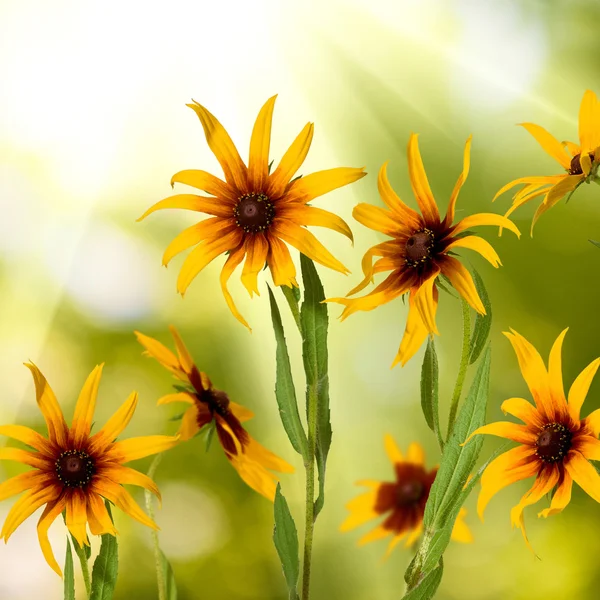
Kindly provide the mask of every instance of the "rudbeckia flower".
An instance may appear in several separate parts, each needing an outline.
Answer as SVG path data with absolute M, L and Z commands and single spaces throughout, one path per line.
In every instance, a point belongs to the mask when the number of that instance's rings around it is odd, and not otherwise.
M 482 485 L 478 500 L 478 512 L 481 518 L 490 499 L 505 486 L 534 476 L 534 484 L 511 511 L 511 523 L 522 531 L 525 540 L 529 546 L 522 513 L 526 507 L 535 504 L 551 491 L 555 490 L 549 507 L 538 513 L 538 517 L 547 517 L 560 512 L 570 503 L 573 480 L 595 500 L 600 502 L 600 476 L 589 460 L 600 460 L 600 409 L 581 419 L 580 412 L 591 383 L 600 363 L 600 359 L 596 359 L 585 368 L 574 381 L 566 398 L 563 387 L 561 361 L 562 346 L 567 328 L 558 337 L 551 350 L 547 369 L 537 350 L 517 332 L 505 333 L 515 350 L 521 371 L 533 398 L 534 405 L 522 398 L 511 398 L 502 403 L 502 410 L 520 420 L 523 424 L 508 422 L 491 423 L 476 430 L 470 437 L 481 434 L 494 435 L 517 442 L 518 446 L 502 454 L 491 462 L 482 475 Z
M 139 332 L 135 332 L 138 340 L 146 350 L 145 354 L 154 358 L 184 384 L 184 388 L 177 386 L 178 392 L 164 396 L 157 401 L 159 405 L 180 402 L 189 406 L 183 415 L 178 434 L 182 440 L 188 440 L 195 436 L 203 427 L 214 422 L 218 439 L 227 458 L 245 483 L 273 502 L 278 478 L 270 470 L 293 474 L 294 468 L 285 461 L 268 450 L 251 437 L 241 424 L 255 416 L 248 409 L 230 400 L 225 392 L 215 389 L 207 375 L 198 369 L 177 331 L 174 327 L 170 327 L 177 350 L 177 356 L 158 341 Z
M 45 378 L 34 364 L 26 364 L 32 373 L 36 389 L 37 402 L 46 422 L 48 433 L 47 438 L 27 427 L 19 425 L 0 425 L 0 434 L 17 440 L 31 447 L 34 451 L 10 447 L 0 448 L 0 459 L 16 461 L 34 468 L 0 484 L 0 501 L 25 491 L 9 512 L 0 535 L 6 542 L 21 523 L 41 507 L 46 506 L 38 522 L 38 538 L 44 557 L 53 570 L 62 575 L 49 543 L 48 528 L 64 510 L 67 527 L 80 546 L 89 545 L 86 529 L 87 524 L 93 535 L 117 533 L 103 501 L 108 500 L 136 520 L 157 530 L 155 523 L 146 515 L 122 484 L 128 484 L 143 487 L 160 497 L 157 486 L 149 477 L 123 465 L 128 462 L 167 450 L 178 442 L 178 438 L 159 435 L 116 441 L 131 419 L 137 405 L 137 393 L 132 393 L 126 401 L 98 432 L 92 435 L 91 428 L 102 370 L 102 365 L 96 367 L 88 377 L 78 398 L 71 427 L 67 426 L 61 409 L 53 392 Z
M 513 202 L 506 214 L 507 217 L 519 207 L 540 196 L 544 197 L 533 218 L 531 231 L 541 215 L 551 208 L 564 197 L 571 194 L 585 181 L 594 176 L 600 162 L 600 103 L 593 91 L 587 90 L 582 99 L 579 115 L 579 144 L 566 141 L 560 142 L 541 126 L 531 123 L 521 124 L 536 140 L 546 152 L 559 163 L 565 172 L 555 176 L 533 176 L 519 178 L 509 183 L 499 190 L 494 199 L 517 185 L 525 186 L 513 196 Z
M 435 321 L 438 299 L 437 280 L 440 275 L 445 275 L 460 295 L 479 313 L 485 314 L 485 309 L 475 287 L 471 274 L 453 254 L 459 249 L 469 249 L 478 252 L 496 268 L 501 264 L 497 253 L 487 241 L 468 232 L 469 228 L 481 225 L 495 225 L 507 228 L 520 235 L 515 225 L 505 217 L 496 214 L 484 213 L 467 216 L 454 224 L 456 200 L 469 172 L 471 137 L 466 141 L 463 170 L 453 190 L 445 217 L 441 218 L 427 179 L 418 146 L 417 134 L 411 134 L 408 146 L 408 163 L 410 180 L 421 214 L 407 206 L 392 189 L 387 176 L 387 162 L 381 167 L 378 179 L 378 189 L 387 209 L 362 203 L 356 206 L 352 214 L 360 223 L 392 238 L 369 249 L 361 260 L 365 279 L 348 293 L 348 297 L 367 287 L 377 273 L 391 271 L 387 278 L 368 294 L 359 298 L 334 298 L 326 300 L 344 304 L 345 308 L 341 316 L 342 320 L 357 311 L 369 311 L 409 292 L 409 313 L 404 336 L 392 367 L 401 362 L 403 366 L 416 352 L 430 333 L 439 334 Z M 374 256 L 380 258 L 373 264 Z
M 276 286 L 297 286 L 296 271 L 286 243 L 320 264 L 343 273 L 349 272 L 317 239 L 306 227 L 319 226 L 338 231 L 352 240 L 352 231 L 342 219 L 329 211 L 309 205 L 311 201 L 331 191 L 360 179 L 366 174 L 362 168 L 336 168 L 294 178 L 306 157 L 312 141 L 314 126 L 309 122 L 293 142 L 275 169 L 270 172 L 269 157 L 272 118 L 276 95 L 263 105 L 255 124 L 250 142 L 249 162 L 246 166 L 231 139 L 219 121 L 205 108 L 196 102 L 189 104 L 201 121 L 207 142 L 223 169 L 225 181 L 202 170 L 183 170 L 174 175 L 170 183 L 182 183 L 199 189 L 211 195 L 180 194 L 165 199 L 152 206 L 139 220 L 160 209 L 174 208 L 187 209 L 212 216 L 185 230 L 173 240 L 164 252 L 162 264 L 167 265 L 174 256 L 191 247 L 196 247 L 185 259 L 177 280 L 177 290 L 183 295 L 193 279 L 213 260 L 221 254 L 228 254 L 220 278 L 222 290 L 230 310 L 243 325 L 250 327 L 237 309 L 227 288 L 227 282 L 236 268 L 245 260 L 241 280 L 250 295 L 259 294 L 257 276 L 267 262 Z
M 384 438 L 386 452 L 394 468 L 396 480 L 392 482 L 381 482 L 369 480 L 358 481 L 357 485 L 368 487 L 369 491 L 355 498 L 346 505 L 350 514 L 340 527 L 343 532 L 351 530 L 379 517 L 385 516 L 384 520 L 374 529 L 359 540 L 359 545 L 392 536 L 387 549 L 387 556 L 401 540 L 405 540 L 406 547 L 410 546 L 418 539 L 422 532 L 425 507 L 431 488 L 437 473 L 437 467 L 430 470 L 426 470 L 424 451 L 418 443 L 410 443 L 405 459 L 390 434 Z M 459 513 L 452 532 L 452 539 L 461 542 L 473 542 L 473 537 L 464 520 L 467 511 L 463 508 Z

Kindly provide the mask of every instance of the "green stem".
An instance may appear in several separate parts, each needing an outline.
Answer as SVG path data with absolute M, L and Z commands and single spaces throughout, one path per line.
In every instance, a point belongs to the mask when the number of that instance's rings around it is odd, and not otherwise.
M 73 538 L 73 545 L 76 553 L 79 559 L 80 564 L 84 582 L 86 591 L 86 597 L 89 599 L 91 595 L 91 579 L 88 561 L 86 554 L 85 548 L 80 547 L 78 543 Z
M 164 575 L 162 555 L 160 549 L 158 535 L 156 530 L 152 529 L 151 532 L 153 543 L 156 573 L 157 577 L 158 595 L 159 600 L 166 600 L 166 583 Z M 149 516 L 154 522 L 154 510 L 153 508 L 151 492 L 145 489 L 145 498 L 146 508 Z M 147 474 L 150 479 L 153 479 L 156 470 L 162 458 L 162 454 L 157 454 L 153 460 Z
M 462 351 L 459 370 L 451 401 L 448 423 L 447 437 L 446 441 L 448 441 L 451 435 L 456 417 L 460 398 L 469 362 L 470 346 L 470 338 L 471 334 L 470 327 L 470 307 L 466 301 L 462 299 L 463 332 Z
M 304 553 L 303 566 L 302 595 L 302 600 L 308 600 L 309 596 L 312 550 L 314 527 L 314 509 L 315 475 L 316 435 L 317 423 L 317 402 L 318 400 L 316 386 L 311 385 L 309 389 L 307 410 L 308 430 L 308 456 L 305 463 L 306 475 L 306 492 Z
M 282 285 L 281 289 L 285 297 L 291 311 L 293 317 L 300 333 L 302 333 L 302 330 L 300 316 L 300 311 L 298 298 L 296 294 L 299 293 L 293 288 L 288 286 Z

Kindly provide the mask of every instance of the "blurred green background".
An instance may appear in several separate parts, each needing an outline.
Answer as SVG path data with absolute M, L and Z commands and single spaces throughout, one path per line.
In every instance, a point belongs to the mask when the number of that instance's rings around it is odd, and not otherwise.
M 359 279 L 363 251 L 384 238 L 352 221 L 351 210 L 359 201 L 379 204 L 375 174 L 387 159 L 392 183 L 403 199 L 415 206 L 407 177 L 406 145 L 411 131 L 419 132 L 422 154 L 434 193 L 443 211 L 461 167 L 464 142 L 473 133 L 472 171 L 459 199 L 459 215 L 508 209 L 510 194 L 491 204 L 495 191 L 515 177 L 558 173 L 557 166 L 516 123 L 528 120 L 545 126 L 560 139 L 577 140 L 577 112 L 585 88 L 600 92 L 600 4 L 580 1 L 370 0 L 215 2 L 54 2 L 3 0 L 0 4 L 0 281 L 0 422 L 42 426 L 25 360 L 37 362 L 69 414 L 82 382 L 97 362 L 107 361 L 95 420 L 101 424 L 135 388 L 142 399 L 126 436 L 171 432 L 177 426 L 167 420 L 178 408 L 154 406 L 172 383 L 168 373 L 142 355 L 133 328 L 170 343 L 167 326 L 175 323 L 214 384 L 258 415 L 247 427 L 256 438 L 297 466 L 297 475 L 284 477 L 283 489 L 301 523 L 304 471 L 283 433 L 274 397 L 274 341 L 265 293 L 251 301 L 236 276 L 229 287 L 254 330 L 251 336 L 230 314 L 218 287 L 219 258 L 197 278 L 183 301 L 174 290 L 181 257 L 167 270 L 159 267 L 166 243 L 195 219 L 183 210 L 156 214 L 140 224 L 134 221 L 149 205 L 170 194 L 169 177 L 183 168 L 201 168 L 220 174 L 195 115 L 185 105 L 192 97 L 217 114 L 245 156 L 254 119 L 265 99 L 278 92 L 271 156 L 277 161 L 307 120 L 316 122 L 316 133 L 303 173 L 338 166 L 366 166 L 369 177 L 318 200 L 318 205 L 342 215 L 354 228 L 356 245 L 327 230 L 315 233 L 354 272 L 348 278 L 320 268 L 328 296 L 344 295 Z M 334 438 L 328 468 L 327 502 L 316 528 L 313 586 L 314 599 L 383 600 L 401 597 L 410 551 L 400 548 L 384 563 L 385 542 L 356 548 L 361 532 L 338 533 L 356 479 L 393 477 L 383 447 L 383 433 L 392 433 L 404 450 L 412 440 L 426 446 L 429 466 L 439 461 L 434 438 L 419 411 L 419 374 L 422 351 L 404 368 L 389 369 L 404 330 L 406 306 L 398 300 L 373 312 L 357 314 L 340 325 L 338 306 L 330 306 L 330 371 Z M 484 275 L 494 308 L 492 386 L 488 419 L 499 420 L 501 400 L 527 393 L 510 346 L 500 332 L 511 326 L 531 340 L 545 357 L 562 327 L 571 327 L 565 343 L 564 372 L 566 385 L 600 352 L 598 312 L 600 253 L 587 239 L 600 239 L 600 188 L 584 185 L 567 205 L 561 203 L 541 219 L 532 240 L 528 234 L 533 205 L 515 213 L 523 238 L 483 231 L 505 263 L 498 271 L 466 251 L 462 254 Z M 181 600 L 282 600 L 287 596 L 272 541 L 272 505 L 243 484 L 215 444 L 207 455 L 200 438 L 167 452 L 156 476 L 165 500 L 158 516 L 162 547 L 174 566 Z M 526 512 L 529 535 L 541 561 L 535 560 L 509 522 L 509 511 L 526 488 L 526 482 L 503 491 L 491 502 L 482 525 L 470 498 L 468 520 L 477 542 L 448 548 L 439 599 L 597 599 L 600 511 L 596 503 L 577 488 L 565 514 L 538 522 L 536 506 Z M 0 599 L 61 598 L 61 583 L 44 562 L 35 536 L 35 519 L 29 519 L 0 551 Z M 121 560 L 116 599 L 156 598 L 149 530 L 118 514 Z M 444 419 L 460 352 L 460 306 L 443 293 L 438 317 L 442 399 Z M 298 341 L 287 313 L 285 324 L 302 390 Z M 57 521 L 51 533 L 58 557 L 64 556 L 65 527 Z M 597 381 L 591 390 L 583 414 L 600 406 Z M 3 480 L 19 471 L 9 463 L 0 465 Z M 492 439 L 485 444 L 482 459 L 498 445 Z M 4 518 L 13 500 L 0 503 L 0 517 Z

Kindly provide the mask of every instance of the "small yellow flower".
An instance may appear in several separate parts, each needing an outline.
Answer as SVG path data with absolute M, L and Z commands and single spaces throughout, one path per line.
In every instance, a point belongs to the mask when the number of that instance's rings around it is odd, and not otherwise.
M 494 435 L 517 442 L 519 446 L 504 453 L 491 462 L 482 475 L 482 486 L 478 501 L 478 512 L 481 518 L 488 503 L 495 494 L 508 485 L 530 477 L 536 477 L 533 485 L 511 512 L 511 523 L 521 530 L 528 545 L 523 516 L 524 508 L 536 503 L 556 487 L 550 506 L 538 513 L 538 517 L 547 517 L 560 512 L 570 503 L 573 480 L 595 500 L 600 502 L 600 476 L 589 460 L 600 460 L 600 442 L 597 438 L 600 428 L 600 408 L 582 420 L 580 411 L 594 376 L 600 364 L 600 359 L 596 359 L 583 370 L 572 384 L 566 400 L 563 386 L 561 360 L 562 345 L 567 329 L 558 336 L 551 350 L 547 369 L 537 350 L 517 332 L 505 333 L 514 348 L 522 374 L 534 400 L 534 405 L 522 398 L 511 398 L 502 403 L 502 411 L 522 420 L 524 425 L 507 422 L 496 422 L 477 429 L 469 438 L 478 434 Z
M 369 480 L 358 481 L 357 485 L 368 487 L 369 491 L 355 498 L 346 505 L 350 514 L 341 526 L 341 531 L 348 531 L 385 514 L 385 519 L 378 527 L 359 539 L 359 545 L 391 536 L 386 555 L 388 555 L 400 541 L 404 540 L 407 547 L 412 545 L 422 533 L 425 507 L 431 488 L 437 473 L 437 467 L 428 471 L 425 467 L 425 458 L 423 448 L 417 443 L 410 443 L 406 460 L 391 436 L 387 434 L 384 439 L 386 451 L 395 471 L 396 480 L 392 482 L 381 482 Z M 471 532 L 464 521 L 466 510 L 461 508 L 452 532 L 452 540 L 468 543 L 474 541 Z
M 156 525 L 143 511 L 121 484 L 129 484 L 143 487 L 160 497 L 158 489 L 149 477 L 123 465 L 128 462 L 167 450 L 178 442 L 178 438 L 159 435 L 116 441 L 133 416 L 137 403 L 137 393 L 133 392 L 99 432 L 91 436 L 91 427 L 102 370 L 102 365 L 96 367 L 86 380 L 76 405 L 72 425 L 68 428 L 61 409 L 53 392 L 45 378 L 34 364 L 26 364 L 33 374 L 38 404 L 47 424 L 48 439 L 24 425 L 0 425 L 0 434 L 17 440 L 33 448 L 36 452 L 10 447 L 0 448 L 0 460 L 13 460 L 35 468 L 0 484 L 0 501 L 25 491 L 8 513 L 0 537 L 7 541 L 21 523 L 41 507 L 45 507 L 38 524 L 39 542 L 46 561 L 61 576 L 61 570 L 53 554 L 48 538 L 48 529 L 58 516 L 65 510 L 67 527 L 80 546 L 89 545 L 86 529 L 88 523 L 92 535 L 117 534 L 103 500 L 107 499 L 126 513 L 143 524 L 156 529 Z
M 205 426 L 214 421 L 219 442 L 227 458 L 245 483 L 270 500 L 274 500 L 278 477 L 269 470 L 285 473 L 294 473 L 294 468 L 285 461 L 268 450 L 251 437 L 241 424 L 255 416 L 248 409 L 230 400 L 225 392 L 215 389 L 207 375 L 198 369 L 176 329 L 171 325 L 170 329 L 175 341 L 177 356 L 158 341 L 139 332 L 135 332 L 138 340 L 146 350 L 146 354 L 154 358 L 188 387 L 188 390 L 166 395 L 158 400 L 159 405 L 177 402 L 185 403 L 188 407 L 182 418 L 179 435 L 183 441 L 191 439 Z
M 196 246 L 183 263 L 177 282 L 177 290 L 183 295 L 193 279 L 218 255 L 229 253 L 220 278 L 223 295 L 233 315 L 248 328 L 248 324 L 238 311 L 227 288 L 227 283 L 233 272 L 245 259 L 241 280 L 251 296 L 258 293 L 257 276 L 267 262 L 276 286 L 296 286 L 296 270 L 285 242 L 320 264 L 343 273 L 349 272 L 317 239 L 305 226 L 321 226 L 340 232 L 352 240 L 352 232 L 346 223 L 334 213 L 307 204 L 320 196 L 360 179 L 366 174 L 362 168 L 336 168 L 294 178 L 306 158 L 313 136 L 314 126 L 309 122 L 289 148 L 274 171 L 270 173 L 269 156 L 272 117 L 276 96 L 272 96 L 263 106 L 255 123 L 250 143 L 249 164 L 245 165 L 230 137 L 220 123 L 207 109 L 195 102 L 187 105 L 195 111 L 201 122 L 209 146 L 220 163 L 225 176 L 225 181 L 202 170 L 183 170 L 174 175 L 170 183 L 182 183 L 204 191 L 210 197 L 191 194 L 180 194 L 165 199 L 152 206 L 139 220 L 160 209 L 179 208 L 204 213 L 213 216 L 186 229 L 171 242 L 163 256 L 163 265 L 167 265 L 173 257 L 192 246 Z
M 372 281 L 374 274 L 391 271 L 385 280 L 367 295 L 356 299 L 334 298 L 326 300 L 344 304 L 345 308 L 341 316 L 342 320 L 357 311 L 369 311 L 410 291 L 409 310 L 405 333 L 393 366 L 400 362 L 404 365 L 416 353 L 429 333 L 439 334 L 435 322 L 438 299 L 436 280 L 442 274 L 446 276 L 461 296 L 479 313 L 486 314 L 469 271 L 452 254 L 457 250 L 466 248 L 478 252 L 496 268 L 501 264 L 497 253 L 487 241 L 468 232 L 469 228 L 481 225 L 495 225 L 508 228 L 519 236 L 519 231 L 513 223 L 501 215 L 482 213 L 468 216 L 453 225 L 457 197 L 469 173 L 471 137 L 466 141 L 463 170 L 453 190 L 445 218 L 441 218 L 427 179 L 418 146 L 417 134 L 411 134 L 408 146 L 409 179 L 422 215 L 408 207 L 395 193 L 387 179 L 387 163 L 382 166 L 378 180 L 379 192 L 388 209 L 361 203 L 354 208 L 353 216 L 364 225 L 393 238 L 369 249 L 361 260 L 365 279 L 347 295 L 352 295 L 362 290 Z M 381 257 L 373 264 L 375 256 Z
M 566 173 L 558 175 L 522 177 L 509 183 L 499 190 L 493 200 L 518 184 L 525 186 L 513 196 L 513 202 L 506 214 L 507 218 L 515 209 L 540 196 L 544 196 L 543 201 L 539 206 L 533 218 L 531 232 L 540 216 L 550 209 L 565 196 L 572 193 L 597 169 L 600 162 L 600 103 L 594 92 L 587 90 L 582 99 L 579 115 L 579 145 L 566 141 L 561 143 L 541 126 L 530 123 L 521 124 L 537 141 L 545 151 L 562 166 Z

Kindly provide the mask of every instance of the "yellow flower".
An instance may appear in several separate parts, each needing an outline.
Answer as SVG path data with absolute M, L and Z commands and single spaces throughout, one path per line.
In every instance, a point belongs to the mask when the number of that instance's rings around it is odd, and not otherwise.
M 321 226 L 340 232 L 352 240 L 352 232 L 346 223 L 334 213 L 307 204 L 312 200 L 361 178 L 366 174 L 362 168 L 338 168 L 321 171 L 302 177 L 293 178 L 304 161 L 311 145 L 314 127 L 312 123 L 307 124 L 286 152 L 275 170 L 270 173 L 269 154 L 272 117 L 276 96 L 272 96 L 263 106 L 255 123 L 250 143 L 249 164 L 245 165 L 230 137 L 216 118 L 206 109 L 197 103 L 189 104 L 201 121 L 207 142 L 223 169 L 225 181 L 202 170 L 183 170 L 174 175 L 170 183 L 182 183 L 205 191 L 210 197 L 188 194 L 180 194 L 165 199 L 152 206 L 139 220 L 159 209 L 174 208 L 188 209 L 213 216 L 186 229 L 171 242 L 163 256 L 163 264 L 167 265 L 174 256 L 191 247 L 197 246 L 187 257 L 178 276 L 177 289 L 183 295 L 194 278 L 218 255 L 229 253 L 220 277 L 222 291 L 230 310 L 239 321 L 249 328 L 248 324 L 238 311 L 227 288 L 227 283 L 233 272 L 245 259 L 241 280 L 250 295 L 259 294 L 256 278 L 267 262 L 276 286 L 296 286 L 296 270 L 285 242 L 318 263 L 343 273 L 349 272 L 317 239 L 305 226 Z
M 357 485 L 368 487 L 369 491 L 355 498 L 346 505 L 350 514 L 341 526 L 341 531 L 348 531 L 385 514 L 385 520 L 376 528 L 361 538 L 358 545 L 392 536 L 387 551 L 387 556 L 401 540 L 406 540 L 405 545 L 410 547 L 422 534 L 425 506 L 438 469 L 426 470 L 424 451 L 418 443 L 410 443 L 406 460 L 391 436 L 387 434 L 384 439 L 385 449 L 394 468 L 396 478 L 395 482 L 381 482 L 369 480 L 358 481 Z M 468 543 L 473 541 L 472 535 L 464 520 L 467 511 L 461 508 L 452 532 L 452 540 Z
M 558 175 L 522 177 L 509 183 L 499 190 L 494 199 L 515 186 L 524 185 L 522 189 L 513 196 L 513 202 L 506 214 L 507 217 L 519 207 L 539 196 L 544 196 L 543 201 L 539 206 L 533 218 L 531 232 L 539 217 L 552 207 L 565 196 L 571 193 L 589 177 L 592 170 L 597 170 L 600 159 L 600 103 L 593 91 L 587 90 L 582 99 L 579 115 L 579 145 L 568 141 L 560 142 L 541 126 L 530 123 L 521 124 L 537 141 L 545 151 L 561 165 L 566 173 Z
M 92 422 L 103 365 L 97 366 L 88 377 L 78 398 L 71 427 L 67 426 L 61 409 L 53 392 L 45 378 L 34 364 L 26 364 L 33 374 L 38 404 L 47 424 L 48 439 L 28 427 L 17 425 L 0 425 L 0 434 L 17 440 L 33 448 L 35 452 L 9 447 L 0 448 L 0 460 L 12 460 L 31 466 L 34 470 L 20 474 L 0 484 L 0 501 L 26 491 L 13 506 L 7 516 L 0 535 L 6 542 L 21 523 L 41 507 L 45 507 L 38 524 L 39 542 L 46 561 L 61 576 L 61 570 L 53 554 L 48 538 L 48 529 L 58 516 L 65 510 L 67 527 L 80 546 L 89 545 L 86 530 L 87 523 L 93 535 L 117 533 L 103 501 L 107 499 L 126 513 L 143 524 L 156 529 L 156 525 L 142 510 L 122 484 L 129 484 L 143 487 L 160 497 L 158 489 L 153 481 L 145 475 L 123 465 L 128 462 L 167 450 L 178 442 L 178 438 L 159 435 L 116 441 L 133 416 L 137 403 L 137 392 L 132 394 L 97 434 L 91 435 Z
M 520 235 L 514 224 L 503 216 L 487 213 L 483 213 L 467 216 L 454 225 L 455 207 L 459 192 L 469 173 L 471 137 L 466 141 L 463 170 L 453 190 L 445 218 L 441 219 L 427 179 L 418 146 L 417 135 L 412 133 L 408 146 L 408 161 L 410 182 L 422 215 L 410 208 L 396 195 L 387 178 L 387 163 L 382 166 L 378 180 L 379 192 L 388 209 L 364 204 L 356 205 L 353 216 L 365 226 L 390 236 L 393 240 L 380 243 L 368 250 L 361 261 L 365 279 L 347 295 L 352 295 L 367 287 L 376 273 L 391 271 L 385 280 L 367 295 L 356 299 L 334 298 L 327 300 L 344 304 L 345 308 L 341 316 L 342 320 L 357 311 L 369 311 L 410 291 L 409 310 L 405 333 L 393 366 L 400 362 L 404 365 L 417 351 L 429 333 L 439 334 L 435 322 L 438 299 L 436 281 L 440 274 L 445 275 L 463 298 L 479 313 L 486 314 L 469 271 L 452 254 L 457 250 L 465 248 L 478 252 L 496 268 L 501 264 L 497 253 L 485 239 L 467 233 L 470 227 L 482 225 L 496 225 L 507 228 Z M 373 264 L 375 256 L 381 257 Z
M 158 400 L 159 405 L 177 402 L 182 402 L 189 406 L 183 416 L 179 432 L 181 440 L 188 440 L 195 436 L 204 426 L 214 422 L 219 442 L 227 458 L 245 483 L 273 502 L 278 478 L 270 470 L 293 474 L 294 468 L 285 461 L 268 450 L 251 437 L 241 424 L 255 416 L 248 409 L 230 400 L 225 392 L 215 389 L 207 375 L 198 369 L 176 329 L 171 325 L 170 329 L 175 341 L 177 356 L 158 341 L 139 332 L 135 332 L 138 340 L 146 350 L 146 354 L 154 358 L 187 386 L 186 391 L 166 395 Z
M 600 359 L 596 359 L 583 370 L 572 384 L 566 400 L 563 387 L 561 361 L 562 344 L 567 328 L 558 337 L 550 352 L 548 370 L 536 349 L 517 332 L 505 333 L 515 350 L 521 371 L 534 400 L 534 405 L 522 398 L 511 398 L 502 403 L 502 410 L 521 420 L 524 425 L 507 422 L 496 422 L 477 429 L 472 435 L 483 434 L 494 435 L 518 442 L 519 446 L 504 453 L 491 462 L 482 475 L 482 486 L 478 501 L 478 512 L 481 518 L 489 501 L 498 491 L 511 484 L 530 477 L 536 477 L 533 485 L 511 512 L 512 525 L 520 528 L 529 546 L 524 525 L 523 512 L 526 507 L 534 504 L 556 488 L 550 507 L 541 511 L 537 517 L 546 517 L 560 512 L 570 503 L 573 480 L 594 499 L 600 503 L 600 476 L 589 460 L 600 460 L 600 442 L 597 438 L 600 428 L 600 409 L 581 419 L 580 411 L 594 376 L 600 364 Z

